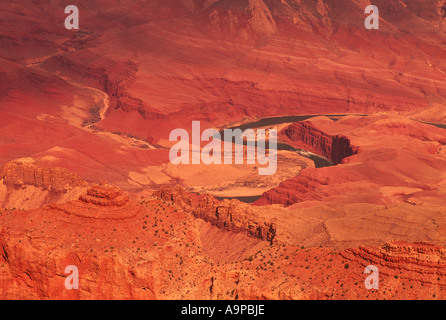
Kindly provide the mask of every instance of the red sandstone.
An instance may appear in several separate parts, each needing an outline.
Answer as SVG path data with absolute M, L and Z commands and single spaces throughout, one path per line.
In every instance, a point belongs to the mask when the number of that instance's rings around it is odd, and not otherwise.
M 69 31 L 62 27 L 64 1 L 17 1 L 0 3 L 0 259 L 0 299 L 445 299 L 446 187 L 446 131 L 422 122 L 445 123 L 446 69 L 444 1 L 376 0 L 381 15 L 380 32 L 364 30 L 363 1 L 309 0 L 126 1 L 98 0 L 81 7 L 81 30 Z M 202 127 L 220 129 L 266 117 L 309 114 L 322 115 L 349 114 L 335 122 L 324 116 L 283 126 L 279 136 L 282 141 L 330 159 L 336 166 L 315 168 L 303 160 L 293 158 L 295 171 L 284 180 L 277 175 L 268 180 L 236 180 L 237 171 L 215 171 L 215 180 L 225 175 L 237 187 L 258 186 L 269 189 L 253 206 L 234 200 L 219 200 L 204 192 L 195 195 L 184 188 L 209 184 L 199 171 L 178 173 L 168 164 L 169 134 L 175 128 L 190 128 L 191 120 L 200 120 Z M 380 269 L 380 290 L 364 289 L 364 268 L 371 263 Z M 64 289 L 65 266 L 78 265 L 81 275 L 79 291 Z M 224 190 L 230 181 L 215 186 Z M 289 160 L 278 164 L 293 167 Z

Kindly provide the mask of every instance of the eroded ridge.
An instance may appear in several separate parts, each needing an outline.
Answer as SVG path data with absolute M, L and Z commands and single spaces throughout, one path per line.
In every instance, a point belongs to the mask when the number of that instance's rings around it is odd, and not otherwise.
M 32 186 L 44 188 L 58 192 L 72 189 L 76 187 L 85 187 L 86 183 L 76 174 L 62 168 L 50 168 L 41 166 L 37 161 L 31 158 L 23 158 L 8 162 L 4 166 L 0 167 L 0 178 L 7 187 L 18 189 L 27 186 Z
M 61 211 L 66 214 L 73 215 L 81 217 L 99 219 L 113 219 L 118 220 L 131 218 L 135 216 L 141 209 L 139 205 L 131 200 L 118 188 L 105 185 L 98 185 L 89 189 L 86 194 L 80 196 L 78 200 L 59 205 L 51 205 L 50 208 Z
M 291 144 L 304 149 L 322 155 L 334 163 L 332 164 L 338 164 L 342 163 L 343 159 L 351 156 L 357 153 L 357 146 L 352 146 L 350 141 L 347 137 L 340 135 L 331 135 L 315 127 L 308 123 L 302 122 L 295 122 L 282 130 L 280 136 L 290 141 Z
M 89 189 L 85 195 L 81 195 L 79 199 L 82 201 L 96 205 L 109 207 L 110 206 L 116 206 L 120 207 L 124 205 L 128 201 L 128 197 L 117 187 L 99 186 L 94 186 Z
M 206 194 L 200 196 L 188 193 L 180 186 L 173 187 L 169 186 L 164 186 L 155 192 L 154 196 L 173 203 L 183 210 L 190 212 L 196 217 L 204 220 L 221 229 L 245 233 L 253 237 L 272 243 L 276 241 L 276 237 L 277 227 L 275 223 L 259 215 L 256 210 L 245 204 L 237 200 L 227 200 L 220 201 L 210 195 Z
M 357 261 L 364 265 L 374 265 L 378 267 L 380 273 L 422 282 L 435 284 L 446 285 L 446 248 L 423 242 L 408 243 L 403 241 L 391 241 L 383 243 L 380 247 L 374 246 L 359 246 L 359 248 L 350 248 L 340 253 L 345 258 Z

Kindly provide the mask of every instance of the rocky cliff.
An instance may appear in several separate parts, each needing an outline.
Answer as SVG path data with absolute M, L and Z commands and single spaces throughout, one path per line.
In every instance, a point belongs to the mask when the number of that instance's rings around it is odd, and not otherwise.
M 77 175 L 63 168 L 53 168 L 41 166 L 38 162 L 30 158 L 24 158 L 8 162 L 0 168 L 0 206 L 8 208 L 25 209 L 34 209 L 52 203 L 63 202 L 75 199 L 86 190 L 88 184 Z
M 160 200 L 142 204 L 130 199 L 119 189 L 103 185 L 92 187 L 78 200 L 25 212 L 1 213 L 0 246 L 0 298 L 6 299 L 153 299 L 163 296 L 174 282 L 187 281 L 195 272 L 197 252 L 198 235 L 191 227 L 192 220 L 179 212 L 174 213 L 174 208 L 163 205 Z M 70 274 L 64 272 L 67 265 L 75 265 L 79 271 L 79 290 L 70 290 L 65 287 L 65 278 Z M 172 297 L 180 297 L 183 292 L 177 291 Z M 189 278 L 183 274 L 184 268 L 190 272 Z M 180 266 L 179 250 L 182 252 L 181 258 L 182 270 Z M 181 247 L 176 243 L 181 243 L 191 248 Z M 200 287 L 208 292 L 208 286 Z
M 200 218 L 222 229 L 238 232 L 242 232 L 254 237 L 273 243 L 277 232 L 276 225 L 265 217 L 259 216 L 253 208 L 237 200 L 226 200 L 220 201 L 209 195 L 199 196 L 187 193 L 183 188 L 178 186 L 174 187 L 163 187 L 153 193 L 154 195 L 164 200 L 169 201 L 179 206 L 181 209 L 192 213 L 195 217 Z
M 444 147 L 444 130 L 399 116 L 384 114 L 366 116 L 348 116 L 335 121 L 322 117 L 316 117 L 300 123 L 293 124 L 283 130 L 281 137 L 292 145 L 327 156 L 338 165 L 321 168 L 305 168 L 297 176 L 281 182 L 279 186 L 264 193 L 256 204 L 269 204 L 278 203 L 289 206 L 294 203 L 314 200 L 344 203 L 367 203 L 382 204 L 406 202 L 416 204 L 417 191 L 434 191 L 443 194 L 446 162 L 442 151 Z M 423 201 L 417 203 L 429 203 L 436 206 L 443 202 L 442 198 L 432 202 L 423 196 Z
M 288 141 L 295 147 L 310 151 L 323 156 L 330 160 L 335 164 L 341 163 L 343 159 L 357 153 L 357 148 L 351 145 L 350 141 L 347 137 L 340 135 L 331 135 L 320 130 L 305 122 L 296 122 L 285 128 L 280 133 L 280 137 Z
M 30 185 L 50 190 L 56 192 L 63 192 L 73 188 L 86 186 L 86 182 L 82 180 L 79 176 L 65 169 L 59 168 L 52 168 L 40 166 L 37 162 L 30 158 L 11 161 L 0 168 L 0 177 L 8 188 L 14 188 L 18 189 L 26 185 Z
M 362 245 L 357 248 L 351 248 L 340 252 L 340 256 L 346 259 L 350 265 L 358 265 L 362 273 L 366 266 L 372 265 L 376 267 L 378 272 L 379 289 L 375 290 L 369 290 L 371 295 L 378 298 L 397 299 L 444 299 L 446 286 L 446 249 L 442 246 L 437 246 L 427 242 L 417 242 L 411 243 L 403 241 L 393 240 L 386 242 L 379 246 L 364 246 Z
M 350 260 L 360 261 L 364 266 L 369 265 L 374 265 L 379 268 L 379 272 L 384 274 L 421 282 L 446 286 L 446 249 L 443 247 L 424 242 L 420 242 L 410 243 L 402 241 L 390 241 L 378 246 L 359 246 L 359 248 L 352 248 L 341 252 L 342 256 Z

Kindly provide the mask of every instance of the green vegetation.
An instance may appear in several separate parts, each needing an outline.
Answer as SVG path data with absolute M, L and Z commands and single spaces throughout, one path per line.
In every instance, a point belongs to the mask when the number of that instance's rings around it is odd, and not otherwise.
M 84 127 L 98 122 L 101 120 L 100 115 L 101 108 L 100 103 L 97 103 L 97 104 L 89 109 L 90 118 L 85 120 L 84 121 L 82 125 Z

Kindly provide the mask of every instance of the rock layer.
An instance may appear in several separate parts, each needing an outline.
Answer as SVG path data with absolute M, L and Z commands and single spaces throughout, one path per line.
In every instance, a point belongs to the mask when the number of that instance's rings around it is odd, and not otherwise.
M 75 199 L 86 190 L 88 183 L 83 180 L 76 174 L 62 168 L 53 168 L 42 166 L 35 160 L 29 158 L 25 158 L 8 162 L 0 168 L 0 205 L 7 208 L 28 209 L 35 209 L 51 203 L 60 203 Z
M 118 187 L 94 186 L 87 191 L 87 194 L 81 195 L 79 200 L 61 204 L 57 204 L 50 205 L 50 208 L 64 213 L 68 215 L 73 215 L 81 217 L 97 219 L 106 219 L 117 220 L 128 219 L 136 216 L 140 208 L 124 194 Z
M 65 192 L 76 187 L 82 187 L 86 186 L 86 182 L 77 175 L 63 168 L 52 168 L 41 166 L 31 158 L 21 159 L 9 162 L 0 168 L 0 177 L 8 188 L 14 188 L 18 189 L 26 185 L 30 185 L 40 188 L 47 189 L 54 192 Z
M 236 200 L 226 200 L 220 201 L 209 195 L 200 196 L 196 196 L 189 194 L 181 187 L 163 187 L 154 192 L 154 196 L 158 197 L 164 200 L 169 201 L 177 205 L 183 210 L 190 212 L 196 217 L 204 220 L 219 228 L 236 232 L 242 232 L 254 237 L 274 243 L 276 234 L 276 224 L 267 220 L 269 218 L 259 216 L 251 207 Z
M 354 0 L 166 0 L 100 0 L 80 3 L 81 30 L 67 30 L 63 27 L 65 0 L 41 1 L 18 0 L 0 2 L 0 158 L 3 180 L 0 185 L 0 298 L 53 299 L 290 299 L 425 298 L 444 299 L 444 248 L 424 244 L 391 242 L 382 247 L 375 247 L 390 237 L 412 242 L 428 240 L 440 246 L 446 242 L 446 143 L 444 130 L 411 120 L 444 121 L 446 89 L 446 49 L 444 1 L 374 0 L 380 11 L 380 30 L 364 30 L 364 8 L 370 1 Z M 176 176 L 169 176 L 169 134 L 176 128 L 190 128 L 192 120 L 200 120 L 202 128 L 222 128 L 264 117 L 310 114 L 326 115 L 335 113 L 366 114 L 370 116 L 349 116 L 335 122 L 323 117 L 290 126 L 287 137 L 325 155 L 339 165 L 326 168 L 308 168 L 265 193 L 255 206 L 189 194 L 178 188 L 164 188 L 155 194 L 160 198 L 132 196 L 124 192 L 184 183 Z M 382 276 L 379 291 L 367 291 L 363 286 L 365 264 L 378 263 Z M 81 279 L 80 290 L 66 290 L 64 285 L 66 265 L 78 265 Z M 6 162 L 30 156 L 54 169 L 41 169 L 31 164 Z M 121 188 L 94 186 L 87 191 L 82 179 L 94 183 L 106 181 Z M 199 173 L 188 175 L 189 182 L 201 179 Z M 69 174 L 55 166 L 71 170 L 82 178 Z
M 297 176 L 282 182 L 278 187 L 265 192 L 255 204 L 283 204 L 287 206 L 309 200 L 343 203 L 364 203 L 383 204 L 405 202 L 419 205 L 423 203 L 436 206 L 443 202 L 443 196 L 436 199 L 427 197 L 428 193 L 442 194 L 446 192 L 444 188 L 446 159 L 442 151 L 446 142 L 443 129 L 425 124 L 399 116 L 384 113 L 367 116 L 348 116 L 336 121 L 323 117 L 317 117 L 300 124 L 295 124 L 285 129 L 283 136 L 289 135 L 295 141 L 307 141 L 314 149 L 338 160 L 345 156 L 341 162 L 334 166 L 316 169 L 307 167 Z M 339 138 L 335 145 L 330 137 L 347 137 Z M 416 197 L 420 197 L 418 203 Z
M 443 246 L 438 246 L 425 242 L 408 243 L 403 241 L 390 241 L 379 246 L 359 246 L 359 248 L 352 248 L 341 252 L 342 256 L 348 259 L 357 261 L 364 265 L 374 265 L 378 267 L 380 273 L 420 282 L 436 285 L 446 286 L 446 250 Z
M 296 122 L 280 131 L 280 137 L 292 143 L 290 145 L 310 151 L 328 158 L 334 164 L 340 164 L 344 158 L 351 156 L 357 152 L 357 148 L 351 146 L 348 138 L 344 136 L 338 135 L 333 136 L 313 127 L 309 124 L 304 122 Z

